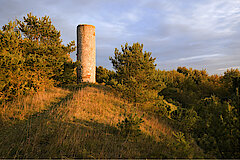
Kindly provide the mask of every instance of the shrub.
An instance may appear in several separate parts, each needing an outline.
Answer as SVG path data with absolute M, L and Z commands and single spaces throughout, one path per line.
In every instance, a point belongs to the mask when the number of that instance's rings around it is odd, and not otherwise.
M 118 124 L 117 125 L 118 129 L 120 130 L 120 134 L 124 137 L 126 138 L 131 137 L 135 137 L 140 135 L 141 133 L 139 132 L 141 132 L 140 128 L 140 124 L 144 122 L 142 118 L 143 118 L 143 114 L 141 117 L 138 117 L 136 113 L 134 114 L 132 113 L 128 114 L 124 113 L 124 115 L 125 119 L 121 121 L 120 120 Z

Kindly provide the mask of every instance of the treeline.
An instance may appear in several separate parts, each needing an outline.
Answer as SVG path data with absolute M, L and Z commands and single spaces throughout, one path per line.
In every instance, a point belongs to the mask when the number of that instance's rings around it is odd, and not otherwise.
M 100 66 L 97 69 L 97 81 L 116 88 L 121 94 L 125 98 L 148 113 L 152 113 L 158 116 L 167 118 L 176 129 L 181 131 L 174 135 L 183 142 L 185 142 L 183 152 L 189 153 L 192 144 L 185 144 L 188 142 L 195 141 L 199 147 L 203 149 L 207 158 L 240 158 L 240 148 L 239 141 L 240 137 L 239 126 L 239 114 L 240 100 L 239 102 L 240 71 L 236 69 L 227 70 L 222 76 L 214 75 L 208 75 L 205 70 L 194 70 L 190 68 L 180 67 L 176 70 L 170 71 L 162 71 L 156 69 L 155 58 L 152 57 L 150 52 L 143 51 L 143 45 L 135 43 L 131 46 L 128 45 L 122 46 L 121 51 L 115 49 L 114 57 L 109 57 L 116 72 L 110 71 Z
M 65 83 L 74 82 L 76 78 L 73 71 L 75 66 L 70 57 L 70 53 L 75 50 L 75 42 L 73 41 L 66 45 L 63 45 L 60 38 L 61 34 L 52 24 L 51 20 L 47 16 L 40 18 L 34 16 L 30 13 L 25 17 L 23 17 L 23 21 L 18 20 L 12 21 L 2 27 L 0 31 L 0 66 L 1 70 L 0 75 L 0 102 L 12 100 L 14 98 L 55 85 L 60 85 Z

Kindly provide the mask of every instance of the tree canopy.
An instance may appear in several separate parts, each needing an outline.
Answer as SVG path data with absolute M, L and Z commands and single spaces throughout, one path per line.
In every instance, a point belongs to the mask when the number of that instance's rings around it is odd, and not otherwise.
M 50 18 L 47 16 L 40 18 L 34 16 L 30 13 L 25 17 L 23 17 L 23 21 L 17 20 L 13 22 L 11 20 L 8 24 L 4 25 L 0 31 L 0 59 L 1 57 L 0 66 L 1 70 L 0 74 L 0 100 L 7 100 L 17 96 L 22 95 L 48 87 L 52 85 L 62 84 L 66 79 L 71 78 L 68 76 L 74 76 L 73 73 L 65 77 L 67 71 L 69 70 L 66 68 L 67 64 L 71 64 L 72 72 L 74 67 L 73 63 L 70 58 L 70 53 L 75 50 L 75 44 L 74 40 L 65 46 L 62 43 L 60 31 L 57 30 L 53 25 Z
M 125 96 L 131 101 L 138 103 L 145 101 L 150 101 L 157 98 L 158 95 L 153 88 L 161 87 L 162 83 L 157 80 L 158 79 L 156 70 L 155 58 L 152 57 L 150 52 L 143 51 L 143 44 L 135 43 L 130 47 L 126 42 L 125 46 L 121 46 L 121 52 L 116 48 L 114 53 L 114 57 L 110 57 L 110 61 L 113 63 L 113 67 L 116 71 L 116 78 L 118 82 L 118 87 L 123 91 Z

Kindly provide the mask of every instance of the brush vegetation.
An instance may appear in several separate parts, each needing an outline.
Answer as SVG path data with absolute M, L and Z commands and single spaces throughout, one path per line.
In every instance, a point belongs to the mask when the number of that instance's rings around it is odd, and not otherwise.
M 138 43 L 122 45 L 120 50 L 115 49 L 114 56 L 109 58 L 115 71 L 108 70 L 101 66 L 97 67 L 96 72 L 98 84 L 76 83 L 76 66 L 81 62 L 72 62 L 68 55 L 76 49 L 73 41 L 63 46 L 60 35 L 47 16 L 41 18 L 28 14 L 22 21 L 17 20 L 6 25 L 0 31 L 0 150 L 0 158 L 240 158 L 239 106 L 240 82 L 240 72 L 237 68 L 228 70 L 222 75 L 208 75 L 206 71 L 183 67 L 178 67 L 177 70 L 163 71 L 156 69 L 155 58 L 151 57 L 151 52 L 143 51 L 143 45 Z

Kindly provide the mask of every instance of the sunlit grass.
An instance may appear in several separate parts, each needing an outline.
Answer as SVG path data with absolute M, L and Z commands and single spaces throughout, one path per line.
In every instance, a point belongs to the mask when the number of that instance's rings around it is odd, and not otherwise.
M 21 120 L 25 119 L 29 116 L 37 112 L 41 112 L 42 110 L 46 109 L 53 103 L 59 101 L 59 99 L 66 96 L 69 92 L 70 91 L 59 88 L 51 88 L 45 91 L 41 91 L 35 94 L 15 99 L 14 101 L 8 102 L 3 103 L 1 107 L 0 108 L 0 113 L 3 121 L 13 120 L 16 119 Z
M 117 123 L 125 118 L 123 113 L 136 113 L 140 117 L 144 112 L 118 97 L 116 92 L 110 88 L 99 85 L 88 86 L 84 85 L 81 87 L 76 87 L 68 90 L 58 88 L 26 97 L 21 100 L 17 100 L 11 103 L 5 105 L 1 111 L 4 121 L 4 123 L 0 130 L 0 158 L 170 158 L 176 158 L 179 153 L 174 150 L 174 140 L 171 133 L 172 131 L 171 127 L 162 122 L 158 118 L 145 113 L 143 118 L 145 122 L 141 126 L 142 135 L 131 139 L 123 138 L 117 128 Z M 17 110 L 22 110 L 17 114 L 12 114 Z M 15 123 L 11 123 L 13 117 Z M 22 109 L 21 104 L 24 106 Z

